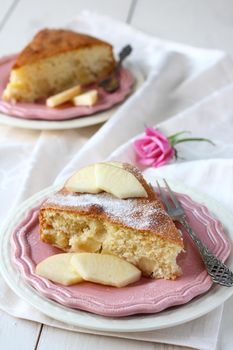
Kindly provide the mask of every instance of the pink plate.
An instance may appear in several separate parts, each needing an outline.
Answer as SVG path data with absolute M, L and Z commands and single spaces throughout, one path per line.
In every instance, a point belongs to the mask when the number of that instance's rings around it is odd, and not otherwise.
M 205 292 L 210 289 L 212 282 L 205 269 L 204 265 L 196 248 L 185 232 L 183 232 L 186 252 L 179 255 L 178 261 L 183 271 L 183 275 L 174 281 L 166 280 L 154 280 L 147 278 L 143 278 L 138 282 L 123 288 L 115 288 L 86 282 L 72 286 L 67 287 L 53 283 L 35 274 L 35 265 L 48 256 L 62 252 L 60 250 L 42 242 L 39 239 L 39 228 L 38 221 L 39 205 L 29 211 L 25 219 L 17 226 L 12 235 L 12 258 L 17 267 L 25 280 L 44 296 L 68 307 L 84 310 L 100 315 L 118 317 L 141 313 L 156 313 L 169 307 L 186 303 L 195 297 Z M 231 245 L 223 230 L 222 224 L 210 214 L 207 208 L 202 205 L 195 202 L 187 196 L 182 194 L 177 194 L 186 212 L 189 222 L 196 233 L 207 246 L 214 253 L 224 262 L 229 255 L 231 250 Z
M 86 116 L 94 114 L 98 112 L 106 110 L 121 102 L 129 95 L 132 90 L 135 79 L 129 70 L 121 67 L 120 74 L 120 87 L 115 93 L 106 93 L 102 88 L 98 88 L 99 99 L 96 105 L 92 107 L 77 107 L 67 104 L 59 108 L 49 108 L 43 103 L 12 103 L 3 101 L 1 97 L 9 79 L 11 68 L 15 61 L 17 55 L 13 55 L 0 59 L 0 112 L 13 116 L 25 119 L 48 120 L 52 121 L 59 120 L 67 120 L 83 116 Z

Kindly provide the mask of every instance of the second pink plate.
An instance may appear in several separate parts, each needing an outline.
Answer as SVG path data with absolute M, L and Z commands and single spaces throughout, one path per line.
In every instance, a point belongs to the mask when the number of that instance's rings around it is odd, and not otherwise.
M 196 248 L 190 238 L 183 232 L 186 252 L 179 256 L 178 261 L 183 271 L 183 275 L 174 281 L 164 280 L 154 280 L 147 278 L 143 278 L 138 282 L 123 288 L 114 288 L 86 282 L 72 286 L 66 287 L 53 283 L 35 274 L 35 265 L 48 256 L 62 252 L 60 250 L 44 243 L 39 240 L 39 230 L 38 219 L 39 207 L 37 206 L 29 211 L 26 217 L 15 229 L 12 235 L 12 258 L 17 267 L 25 280 L 44 296 L 68 307 L 84 310 L 101 315 L 118 317 L 141 313 L 156 313 L 167 308 L 178 305 L 184 304 L 199 295 L 206 292 L 211 287 L 212 282 L 205 269 L 204 265 Z M 220 222 L 213 217 L 205 206 L 195 202 L 189 197 L 185 195 L 179 194 L 179 198 L 184 208 L 191 225 L 199 237 L 208 247 L 213 252 L 224 262 L 229 255 L 231 248 L 230 242 L 226 236 Z
M 0 59 L 0 112 L 11 116 L 31 120 L 45 120 L 49 121 L 68 120 L 80 117 L 89 116 L 102 111 L 107 110 L 121 102 L 131 93 L 135 80 L 131 72 L 127 69 L 121 68 L 119 75 L 120 83 L 120 87 L 115 93 L 107 93 L 102 89 L 98 87 L 99 99 L 97 104 L 92 107 L 76 107 L 69 104 L 59 108 L 49 108 L 43 103 L 11 103 L 2 100 L 2 95 L 9 79 L 11 68 L 14 63 L 17 56 L 13 55 Z

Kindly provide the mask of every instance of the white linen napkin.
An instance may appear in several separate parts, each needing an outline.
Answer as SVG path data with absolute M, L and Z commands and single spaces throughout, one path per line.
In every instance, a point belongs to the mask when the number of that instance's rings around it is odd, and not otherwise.
M 233 119 L 232 115 L 233 107 L 231 102 L 233 90 L 233 65 L 230 57 L 219 51 L 203 50 L 163 41 L 140 32 L 124 24 L 106 17 L 84 12 L 67 27 L 94 35 L 112 42 L 117 52 L 124 45 L 130 43 L 134 50 L 128 61 L 133 69 L 140 69 L 145 76 L 145 82 L 117 111 L 113 116 L 84 146 L 80 152 L 78 150 L 94 129 L 88 128 L 81 131 L 76 130 L 53 132 L 18 131 L 10 128 L 4 128 L 0 135 L 1 139 L 0 156 L 4 163 L 4 168 L 0 172 L 0 183 L 5 204 L 0 210 L 1 218 L 5 216 L 13 201 L 15 207 L 23 200 L 42 188 L 50 184 L 60 171 L 55 183 L 61 183 L 76 169 L 86 164 L 108 158 L 136 162 L 130 139 L 143 132 L 145 124 L 151 126 L 156 125 L 160 122 L 159 127 L 166 135 L 183 130 L 190 130 L 193 136 L 210 138 L 216 143 L 215 147 L 204 143 L 196 144 L 190 143 L 179 145 L 179 153 L 186 159 L 157 169 L 147 169 L 146 175 L 154 174 L 180 180 L 185 183 L 213 196 L 229 209 L 233 210 L 230 195 L 232 188 L 233 146 Z M 17 297 L 0 278 L 0 308 L 15 316 L 42 322 L 49 325 L 78 331 L 150 341 L 189 346 L 197 349 L 212 350 L 216 347 L 222 312 L 222 306 L 199 319 L 176 327 L 150 332 L 141 333 L 115 334 L 78 329 L 49 318 L 34 309 L 28 304 Z M 223 329 L 229 329 L 229 318 L 224 316 L 227 321 Z M 227 334 L 228 340 L 231 335 L 229 330 Z M 221 191 L 218 189 L 221 182 Z

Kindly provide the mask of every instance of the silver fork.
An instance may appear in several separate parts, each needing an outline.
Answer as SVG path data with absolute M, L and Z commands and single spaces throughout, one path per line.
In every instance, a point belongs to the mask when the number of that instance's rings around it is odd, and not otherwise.
M 198 249 L 205 265 L 208 273 L 211 277 L 214 282 L 224 286 L 229 287 L 233 286 L 233 272 L 213 254 L 209 250 L 196 235 L 190 226 L 186 219 L 185 213 L 180 202 L 176 197 L 174 193 L 169 186 L 165 179 L 163 179 L 167 191 L 161 188 L 157 180 L 157 184 L 161 198 L 163 202 L 170 217 L 172 217 L 173 221 L 176 221 L 182 224 L 194 242 Z

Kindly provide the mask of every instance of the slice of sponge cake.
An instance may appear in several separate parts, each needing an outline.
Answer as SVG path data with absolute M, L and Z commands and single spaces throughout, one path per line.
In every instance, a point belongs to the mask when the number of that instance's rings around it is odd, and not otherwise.
M 45 98 L 78 84 L 85 84 L 95 82 L 103 78 L 111 73 L 115 66 L 115 62 L 111 45 L 103 41 L 87 35 L 81 34 L 68 30 L 44 29 L 38 33 L 19 55 L 12 69 L 9 82 L 3 94 L 3 99 L 7 101 L 20 101 L 31 102 L 41 98 Z
M 119 198 L 108 192 L 91 193 L 71 192 L 65 188 L 51 196 L 42 206 L 40 210 L 40 236 L 43 241 L 58 247 L 64 251 L 75 252 L 87 252 L 111 254 L 122 258 L 138 267 L 145 276 L 156 278 L 174 279 L 181 274 L 181 270 L 176 261 L 177 255 L 184 249 L 182 237 L 171 219 L 165 211 L 162 204 L 157 196 L 140 175 L 138 170 L 127 164 L 123 164 L 121 169 L 117 164 L 115 178 L 113 170 L 110 174 L 120 186 L 131 186 L 129 182 L 121 182 L 121 173 L 124 181 L 125 174 L 123 170 L 128 169 L 140 181 L 147 193 L 144 197 Z M 131 182 L 132 188 L 127 190 L 133 194 L 135 183 Z M 97 167 L 97 171 L 102 171 L 102 167 Z M 107 163 L 114 167 L 114 163 Z

